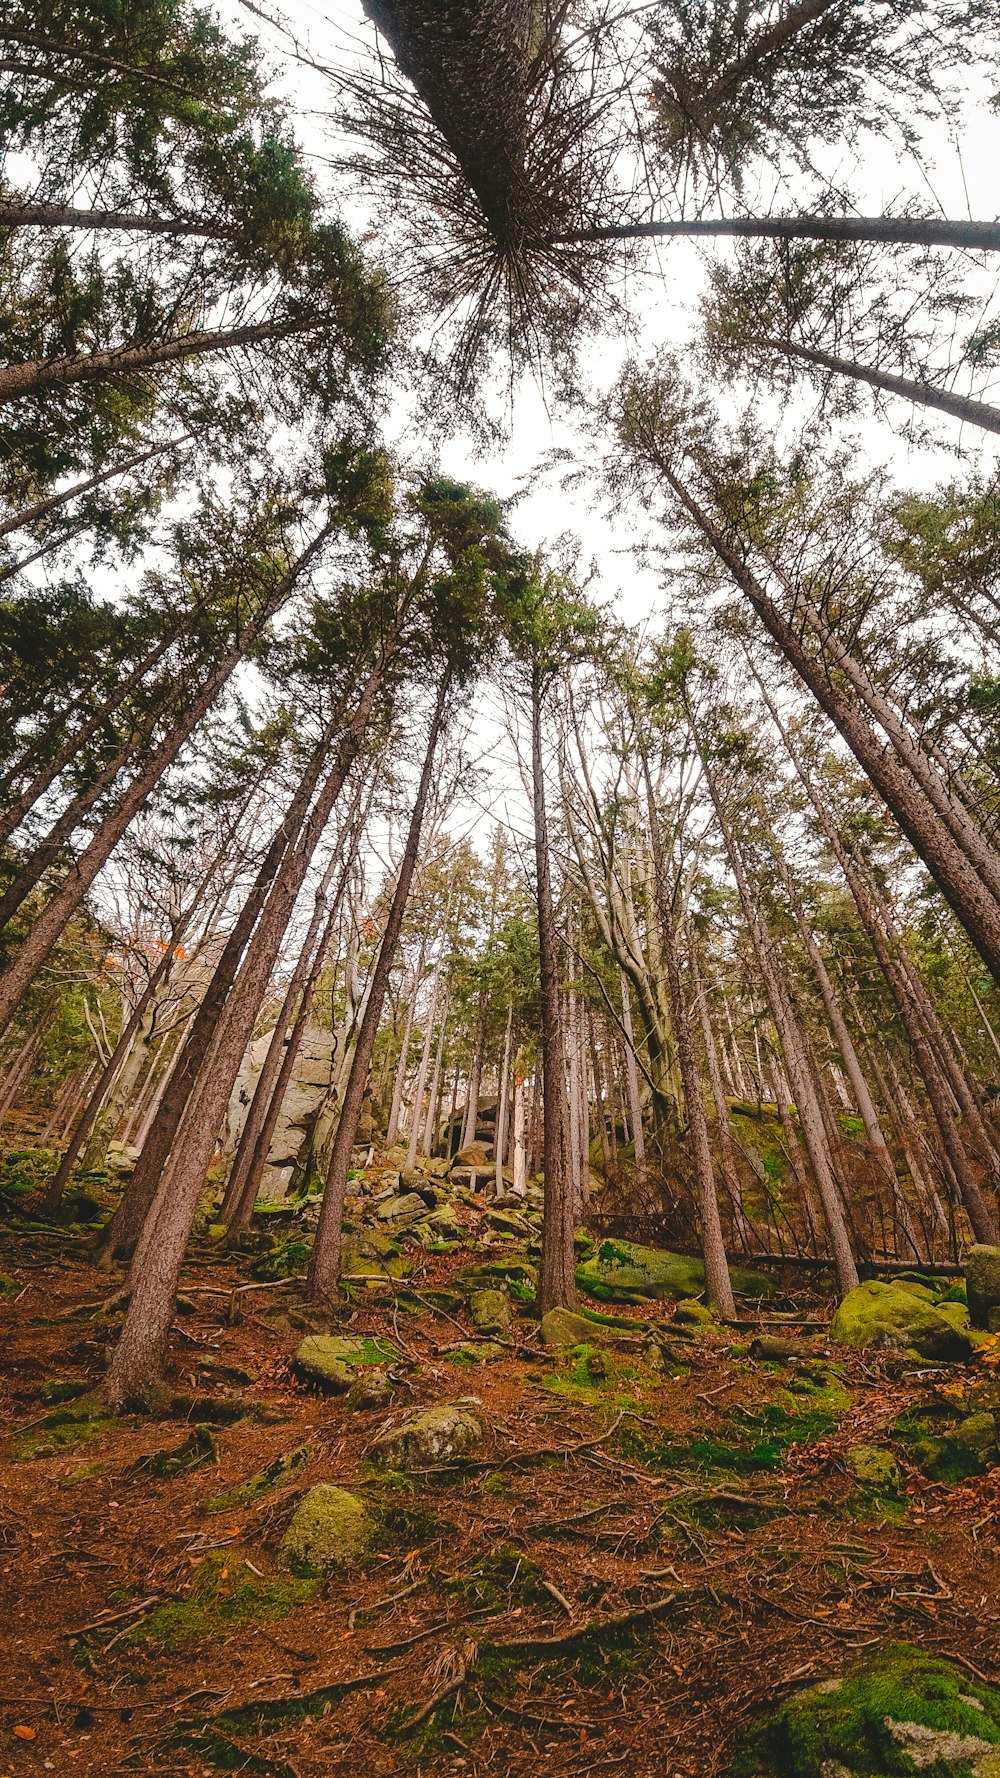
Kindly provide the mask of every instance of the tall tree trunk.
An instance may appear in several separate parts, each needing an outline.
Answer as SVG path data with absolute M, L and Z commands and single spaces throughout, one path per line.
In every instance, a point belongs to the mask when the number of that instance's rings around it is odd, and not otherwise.
M 0 522 L 0 538 L 35 524 L 55 510 L 110 480 L 128 473 L 156 457 L 189 441 L 193 435 L 188 432 L 149 447 L 61 491 L 36 502 Z M 0 200 L 0 226 L 3 226 L 4 205 Z
M 438 1039 L 422 1143 L 422 1152 L 429 1158 L 433 1153 L 438 1101 L 440 1096 L 444 1051 L 450 1007 L 450 994 L 446 983 L 444 997 L 444 1004 L 440 1019 Z
M 301 839 L 285 855 L 217 1031 L 180 1124 L 168 1164 L 142 1231 L 131 1270 L 132 1292 L 123 1331 L 107 1378 L 107 1395 L 112 1404 L 142 1397 L 161 1372 L 174 1315 L 177 1283 L 192 1224 L 225 1111 L 290 918 L 310 862 L 365 736 L 381 678 L 379 670 L 372 674 L 357 707 L 335 750 L 332 767 L 304 824 Z
M 425 955 L 425 944 L 422 939 L 414 972 L 412 989 L 408 997 L 406 1015 L 400 1051 L 396 1069 L 385 1144 L 390 1148 L 396 1143 L 409 1064 L 409 1053 L 418 995 L 422 981 Z
M 423 1100 L 430 1063 L 441 976 L 443 965 L 445 940 L 437 957 L 432 981 L 420 1062 L 415 1083 L 407 1153 L 407 1167 L 412 1170 L 415 1165 L 423 1116 Z
M 503 1195 L 504 1186 L 503 1173 L 505 1157 L 505 1144 L 513 1016 L 513 1002 L 508 1003 L 501 1063 L 499 1072 L 494 1151 L 494 1179 L 496 1195 Z
M 370 1069 L 371 1058 L 418 856 L 420 837 L 439 737 L 443 726 L 452 677 L 450 666 L 442 675 L 429 730 L 424 759 L 404 851 L 362 1019 L 330 1157 L 322 1206 L 309 1270 L 308 1293 L 315 1299 L 332 1298 L 336 1291 L 340 1265 L 341 1229 L 349 1166 Z
M 349 861 L 341 866 L 340 879 L 331 910 L 327 912 L 327 894 L 338 860 L 335 851 L 315 892 L 314 906 L 308 929 L 286 990 L 235 1153 L 218 1219 L 232 1228 L 235 1215 L 243 1200 L 256 1149 L 275 1093 L 286 1049 L 290 1022 L 307 980 L 311 978 L 316 955 L 322 956 L 332 923 L 337 917 L 350 866 Z M 326 915 L 324 932 L 319 931 Z
M 1000 982 L 1000 906 L 890 746 L 881 744 L 859 710 L 834 685 L 822 661 L 809 653 L 795 630 L 661 455 L 653 452 L 657 467 L 748 599 L 774 641 L 842 735 L 962 923 L 989 968 Z
M 752 344 L 864 383 L 880 391 L 896 395 L 916 405 L 929 407 L 985 430 L 1000 432 L 1000 409 L 971 397 L 966 397 L 919 380 L 888 372 L 837 356 L 824 350 L 783 339 L 763 337 L 753 339 Z
M 698 750 L 737 887 L 786 1065 L 790 1073 L 793 1094 L 822 1209 L 842 1296 L 858 1285 L 859 1279 L 851 1240 L 827 1148 L 821 1110 L 814 1092 L 802 1036 L 782 971 L 775 964 L 769 936 L 751 892 L 740 853 L 703 751 Z
M 66 925 L 129 826 L 212 704 L 267 622 L 289 596 L 298 577 L 319 552 L 334 527 L 329 519 L 257 612 L 243 627 L 239 640 L 212 669 L 184 714 L 169 728 L 76 862 L 73 872 L 46 905 L 12 963 L 0 977 L 0 1028 L 5 1026 L 51 952 Z
M 540 668 L 531 668 L 531 729 L 532 785 L 539 956 L 543 1099 L 543 1164 L 544 1202 L 538 1306 L 542 1315 L 554 1307 L 572 1307 L 576 1301 L 574 1237 L 575 1224 L 570 1165 L 564 1036 L 560 1001 L 557 934 L 552 889 L 542 741 L 542 707 L 544 687 Z
M 642 1114 L 629 988 L 625 972 L 620 970 L 626 1087 L 636 1169 L 645 1167 L 645 1149 L 642 1125 Z
M 750 1245 L 750 1232 L 743 1204 L 742 1193 L 727 1103 L 705 988 L 698 965 L 696 948 L 691 944 L 689 951 L 695 999 L 699 1013 L 709 1082 L 715 1107 L 720 1159 L 724 1178 L 733 1209 L 734 1220 L 742 1248 L 747 1251 Z
M 723 1320 L 735 1320 L 736 1311 L 722 1229 L 704 1105 L 678 951 L 674 912 L 668 879 L 668 864 L 664 853 L 648 760 L 643 756 L 650 841 L 655 872 L 662 955 L 666 968 L 675 1043 L 694 1164 L 708 1302 L 713 1311 Z
M 64 389 L 123 375 L 130 375 L 164 365 L 244 347 L 278 341 L 318 329 L 323 324 L 317 319 L 247 324 L 227 329 L 193 331 L 175 338 L 138 345 L 100 349 L 88 354 L 80 353 L 10 365 L 0 373 L 0 406 L 53 389 Z
M 842 241 L 869 241 L 886 244 L 954 247 L 971 251 L 1000 252 L 1000 226 L 995 222 L 906 217 L 797 215 L 787 216 L 672 219 L 586 227 L 552 237 L 555 243 L 678 237 L 746 237 L 778 240 L 803 239 Z

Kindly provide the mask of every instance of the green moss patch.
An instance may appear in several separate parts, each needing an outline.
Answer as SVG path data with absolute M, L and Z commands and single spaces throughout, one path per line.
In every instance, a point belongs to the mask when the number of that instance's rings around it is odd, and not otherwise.
M 153 1479 L 168 1479 L 184 1473 L 203 1464 L 217 1459 L 217 1446 L 215 1437 L 210 1428 L 204 1425 L 195 1425 L 187 1439 L 172 1450 L 157 1452 L 141 1458 L 133 1466 L 134 1473 Z
M 873 1654 L 840 1676 L 807 1688 L 786 1701 L 761 1724 L 736 1769 L 739 1778 L 822 1778 L 833 1772 L 849 1778 L 887 1778 L 891 1775 L 923 1772 L 929 1778 L 968 1778 L 1000 1769 L 1000 1758 L 990 1750 L 1000 1747 L 1000 1691 L 953 1664 L 906 1645 L 895 1645 Z
M 163 1603 L 119 1641 L 118 1648 L 153 1643 L 168 1651 L 184 1650 L 199 1642 L 224 1635 L 240 1625 L 283 1618 L 314 1594 L 318 1580 L 286 1574 L 261 1574 L 231 1549 L 208 1554 L 197 1567 L 187 1596 Z
M 544 1585 L 540 1568 L 514 1546 L 501 1546 L 482 1557 L 467 1573 L 447 1578 L 441 1582 L 442 1590 L 471 1609 L 506 1610 L 519 1605 L 544 1604 L 551 1605 L 552 1599 Z
M 208 1513 L 224 1511 L 250 1504 L 292 1479 L 313 1454 L 310 1444 L 302 1444 L 280 1455 L 246 1481 L 227 1491 L 211 1497 L 205 1502 L 203 1510 Z

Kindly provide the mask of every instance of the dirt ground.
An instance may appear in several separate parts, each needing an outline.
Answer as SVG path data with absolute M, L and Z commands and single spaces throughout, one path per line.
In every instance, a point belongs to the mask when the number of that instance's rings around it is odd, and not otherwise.
M 99 1310 L 112 1284 L 89 1264 L 87 1233 L 18 1233 L 3 1244 L 3 1443 L 0 1461 L 0 1778 L 40 1773 L 210 1775 L 225 1770 L 292 1778 L 369 1774 L 627 1774 L 627 1778 L 705 1778 L 729 1772 L 758 1713 L 804 1681 L 834 1674 L 858 1651 L 901 1640 L 956 1657 L 979 1676 L 1000 1680 L 1000 1470 L 959 1482 L 929 1481 L 898 1434 L 899 1416 L 961 1382 L 965 1366 L 930 1367 L 842 1352 L 783 1369 L 748 1357 L 753 1328 L 677 1333 L 665 1376 L 626 1350 L 545 1355 L 526 1316 L 496 1362 L 456 1363 L 455 1348 L 473 1336 L 466 1312 L 436 1310 L 407 1293 L 437 1291 L 470 1254 L 419 1256 L 407 1285 L 359 1286 L 335 1331 L 377 1335 L 393 1349 L 391 1407 L 358 1412 L 293 1380 L 288 1361 L 311 1322 L 294 1284 L 248 1285 L 250 1260 L 191 1252 L 174 1339 L 169 1416 L 45 1421 L 74 1409 L 51 1398 L 98 1382 L 117 1323 Z M 322 1480 L 356 1491 L 378 1517 L 379 1537 L 367 1563 L 316 1582 L 289 1574 L 278 1546 L 304 1490 Z M 367 1456 L 378 1432 L 417 1406 L 469 1396 L 486 1438 L 466 1459 L 407 1477 L 374 1471 Z M 900 1497 L 858 1486 L 844 1456 L 860 1443 L 891 1446 L 903 1470 Z M 205 1507 L 303 1443 L 311 1450 L 278 1484 L 249 1501 Z M 766 1312 L 816 1321 L 821 1303 L 787 1295 Z M 670 1323 L 671 1304 L 615 1312 Z

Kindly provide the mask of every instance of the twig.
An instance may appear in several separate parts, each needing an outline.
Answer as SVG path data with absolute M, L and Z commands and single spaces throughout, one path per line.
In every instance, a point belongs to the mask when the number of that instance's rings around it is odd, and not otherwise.
M 550 1581 L 542 1577 L 540 1583 L 550 1595 L 565 1611 L 568 1617 L 573 1618 L 573 1607 L 565 1595 Z
M 92 1630 L 101 1629 L 139 1614 L 150 1606 L 160 1602 L 160 1596 L 149 1596 L 126 1610 L 113 1615 L 100 1618 L 95 1621 L 61 1633 L 67 1638 L 82 1635 Z
M 602 1618 L 593 1618 L 551 1637 L 529 1637 L 503 1642 L 486 1641 L 479 1645 L 479 1651 L 499 1658 L 532 1655 L 555 1657 L 589 1638 L 613 1635 L 653 1622 L 670 1612 L 685 1595 L 681 1590 L 635 1610 Z

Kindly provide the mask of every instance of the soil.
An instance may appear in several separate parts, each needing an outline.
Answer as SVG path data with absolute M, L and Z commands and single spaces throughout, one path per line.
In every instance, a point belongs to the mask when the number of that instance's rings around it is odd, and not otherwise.
M 938 1399 L 969 1371 L 828 1349 L 783 1368 L 747 1356 L 753 1328 L 676 1331 L 674 1375 L 657 1375 L 634 1348 L 546 1356 L 527 1308 L 496 1362 L 456 1364 L 454 1348 L 475 1336 L 466 1309 L 442 1312 L 417 1301 L 479 1255 L 416 1253 L 407 1281 L 357 1287 L 335 1326 L 309 1315 L 294 1280 L 249 1288 L 251 1259 L 199 1246 L 189 1256 L 174 1339 L 169 1414 L 40 1424 L 59 1409 L 39 1398 L 44 1381 L 96 1386 L 118 1325 L 99 1308 L 119 1279 L 91 1266 L 89 1232 L 20 1230 L 6 1242 L 0 1508 L 0 1617 L 5 1655 L 0 1702 L 0 1778 L 40 1773 L 211 1775 L 226 1769 L 278 1778 L 339 1778 L 339 1774 L 627 1774 L 629 1778 L 704 1778 L 730 1772 L 755 1717 L 798 1685 L 837 1673 L 858 1652 L 905 1640 L 1000 1681 L 1000 1470 L 954 1483 L 928 1481 L 895 1423 L 906 1409 Z M 280 1538 L 304 1491 L 321 1480 L 358 1492 L 379 1524 L 365 1565 L 310 1582 L 283 1567 Z M 373 1336 L 394 1348 L 392 1405 L 361 1412 L 294 1381 L 288 1361 L 306 1330 Z M 383 1475 L 367 1462 L 375 1436 L 412 1408 L 469 1396 L 486 1432 L 479 1452 L 410 1477 Z M 843 1459 L 857 1443 L 889 1445 L 904 1474 L 899 1499 L 860 1490 Z M 209 1512 L 205 1506 L 304 1443 L 312 1453 L 257 1498 Z M 813 1322 L 829 1314 L 829 1298 L 783 1295 L 757 1318 L 771 1332 L 783 1311 Z M 615 1310 L 624 1319 L 671 1323 L 671 1304 Z

